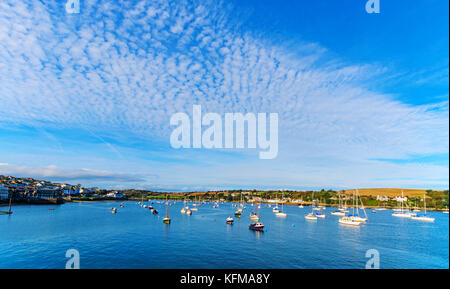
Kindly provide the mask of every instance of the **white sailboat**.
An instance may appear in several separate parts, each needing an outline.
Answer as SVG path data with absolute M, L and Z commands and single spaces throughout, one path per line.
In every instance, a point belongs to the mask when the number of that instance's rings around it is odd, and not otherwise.
M 359 193 L 357 188 L 354 195 L 354 203 L 353 210 L 353 214 L 348 216 L 350 219 L 356 222 L 366 222 L 368 219 L 364 206 L 360 197 L 358 202 Z M 364 213 L 364 217 L 360 217 L 359 212 L 359 203 L 361 203 L 361 209 L 362 209 Z
M 341 196 L 342 195 L 338 194 L 339 206 L 337 210 L 333 212 L 331 212 L 331 215 L 340 216 L 345 216 L 347 211 L 347 210 L 343 208 L 341 200 Z
M 312 207 L 311 213 L 309 213 L 305 215 L 305 219 L 310 220 L 317 220 L 317 217 L 314 212 L 314 191 L 312 194 L 312 198 L 311 209 Z
M 395 217 L 406 218 L 410 218 L 414 215 L 408 210 L 404 210 L 403 206 L 403 202 L 404 194 L 402 190 L 401 208 L 399 209 L 394 209 L 395 213 L 394 213 L 391 215 Z
M 284 211 L 284 194 L 282 194 L 282 200 L 281 207 L 281 211 L 277 212 L 276 215 L 278 217 L 287 217 L 287 215 Z
M 360 225 L 362 222 L 357 221 L 351 217 L 347 217 L 345 216 L 339 219 L 339 221 L 340 224 L 355 226 L 360 226 Z
M 435 220 L 435 218 L 429 217 L 426 215 L 426 204 L 425 193 L 424 196 L 423 200 L 424 204 L 424 213 L 423 215 L 413 216 L 411 218 L 412 220 L 421 221 L 430 222 L 434 222 Z
M 272 210 L 274 213 L 278 213 L 279 211 L 278 204 L 278 202 Z M 277 194 L 276 197 L 277 199 Z
M 198 206 L 197 202 L 197 198 L 195 196 L 194 198 L 194 202 L 193 207 L 189 210 L 194 211 L 198 211 L 197 205 Z

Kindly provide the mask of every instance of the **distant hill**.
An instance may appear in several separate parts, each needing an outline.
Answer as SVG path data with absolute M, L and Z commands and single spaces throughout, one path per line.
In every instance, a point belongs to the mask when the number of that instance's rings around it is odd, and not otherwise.
M 425 193 L 426 195 L 428 190 L 422 189 L 411 189 L 389 188 L 372 188 L 374 189 L 367 188 L 369 189 L 358 189 L 359 194 L 362 196 L 371 196 L 376 197 L 377 195 L 390 197 L 390 198 L 398 196 L 401 196 L 403 190 L 404 196 L 413 197 L 422 197 Z M 344 191 L 339 191 L 346 194 L 353 194 L 355 190 L 342 190 Z

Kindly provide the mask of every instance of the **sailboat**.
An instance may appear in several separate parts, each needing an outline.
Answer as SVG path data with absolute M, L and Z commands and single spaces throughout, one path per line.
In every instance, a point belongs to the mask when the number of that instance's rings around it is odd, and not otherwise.
M 240 199 L 238 204 L 236 204 L 237 209 L 234 214 L 236 217 L 240 218 L 242 213 L 242 208 L 240 206 Z
M 327 216 L 323 213 L 322 209 L 323 211 L 323 207 L 321 206 L 319 207 L 320 213 L 317 213 L 314 215 L 318 218 L 324 218 Z
M 186 199 L 184 199 L 183 204 L 183 208 L 179 211 L 183 214 L 187 213 L 186 212 L 187 207 L 186 206 Z
M 310 220 L 317 220 L 317 217 L 314 212 L 314 191 L 312 194 L 312 198 L 311 209 L 312 207 L 311 213 L 309 213 L 305 215 L 305 219 Z
M 169 216 L 169 204 L 167 198 L 166 201 L 166 216 L 167 217 L 163 218 L 163 223 L 170 224 L 171 222 L 171 220 Z
M 234 220 L 230 215 L 226 220 L 226 223 L 231 225 L 232 223 L 233 225 Z
M 339 204 L 339 206 L 337 210 L 332 212 L 331 211 L 331 215 L 341 216 L 345 216 L 346 215 L 346 211 L 341 205 L 342 201 L 341 203 L 341 196 L 342 195 L 338 194 Z
M 366 222 L 368 219 L 364 206 L 360 197 L 358 202 L 359 193 L 357 188 L 354 195 L 354 203 L 353 210 L 353 214 L 348 216 L 350 218 L 354 221 L 359 222 Z M 363 211 L 365 216 L 364 218 L 359 216 L 359 203 L 361 203 L 361 208 Z
M 263 223 L 259 221 L 255 221 L 257 222 L 249 224 L 249 228 L 250 230 L 259 231 L 264 231 L 264 227 L 265 227 Z M 258 219 L 259 220 L 259 216 Z
M 194 201 L 193 208 L 191 208 L 191 211 L 198 211 L 197 205 L 198 206 L 197 202 L 197 198 L 195 196 Z
M 410 218 L 413 220 L 429 222 L 434 222 L 435 220 L 435 218 L 429 217 L 426 215 L 426 204 L 425 193 L 424 195 L 423 201 L 424 203 L 424 213 L 423 215 L 413 216 Z
M 343 216 L 345 217 L 340 218 L 339 221 L 340 224 L 355 226 L 359 226 L 362 222 L 357 221 L 351 217 Z
M 271 210 L 275 213 L 278 213 L 279 212 L 278 203 L 277 201 L 277 203 L 273 209 Z M 277 194 L 276 197 L 277 199 Z
M 282 211 L 277 212 L 276 215 L 278 217 L 286 217 L 287 215 L 284 211 L 284 194 L 282 194 L 282 200 L 281 207 L 282 205 L 281 210 Z
M 254 207 L 255 207 L 255 212 L 252 212 L 250 215 L 250 219 L 254 221 L 258 221 L 259 219 L 258 210 L 259 212 L 259 207 L 257 203 L 256 204 Z
M 413 215 L 409 210 L 405 211 L 403 207 L 403 197 L 404 195 L 402 190 L 401 208 L 400 211 L 399 209 L 393 211 L 397 211 L 391 215 L 395 217 L 406 218 L 411 218 Z

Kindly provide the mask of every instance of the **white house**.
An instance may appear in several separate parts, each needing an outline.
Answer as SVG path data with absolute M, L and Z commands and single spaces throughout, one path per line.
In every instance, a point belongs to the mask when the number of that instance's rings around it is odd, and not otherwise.
M 117 192 L 110 192 L 112 193 L 108 193 L 106 196 L 108 197 L 120 199 L 126 198 L 125 195 L 121 194 L 123 193 Z
M 389 201 L 390 200 L 387 196 L 383 196 L 377 195 L 377 200 L 382 201 Z
M 405 202 L 409 199 L 405 196 L 406 197 L 395 197 L 394 200 L 398 202 L 403 202 L 401 201 Z

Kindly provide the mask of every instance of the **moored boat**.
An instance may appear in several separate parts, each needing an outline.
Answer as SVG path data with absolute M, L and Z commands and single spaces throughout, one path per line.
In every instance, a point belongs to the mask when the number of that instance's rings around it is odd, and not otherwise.
M 340 216 L 345 216 L 346 214 L 345 212 L 337 210 L 337 211 L 332 212 L 329 214 L 333 215 Z
M 343 217 L 339 219 L 339 223 L 341 224 L 354 226 L 358 226 L 363 222 L 360 222 L 356 221 L 350 217 Z
M 259 222 L 255 222 L 257 223 L 253 223 L 249 225 L 249 229 L 251 230 L 258 231 L 262 231 L 264 230 L 264 226 L 263 223 Z
M 428 222 L 434 222 L 435 220 L 435 218 L 427 216 L 426 211 L 426 203 L 425 194 L 423 199 L 424 205 L 424 213 L 419 215 L 413 216 L 411 218 L 412 220 Z
M 305 219 L 310 220 L 317 220 L 317 216 L 313 213 L 309 213 L 305 215 Z

